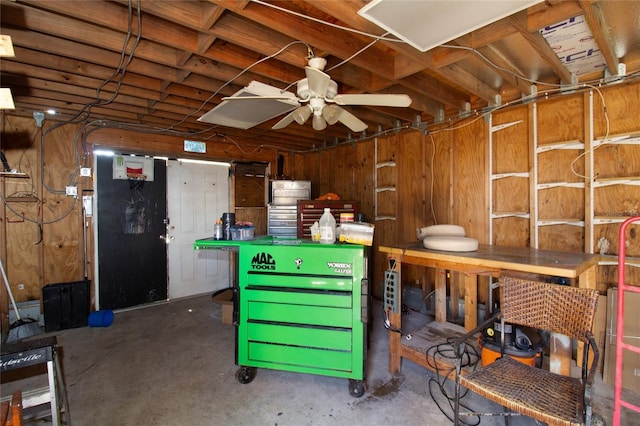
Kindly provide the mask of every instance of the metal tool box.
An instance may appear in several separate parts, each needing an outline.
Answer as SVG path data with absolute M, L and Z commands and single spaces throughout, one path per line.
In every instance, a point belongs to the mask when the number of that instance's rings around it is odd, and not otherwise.
M 237 327 L 236 340 L 236 362 L 239 367 L 235 376 L 240 383 L 250 383 L 255 377 L 257 367 L 345 378 L 349 379 L 349 393 L 355 397 L 363 396 L 365 389 L 366 339 L 368 315 L 368 287 L 365 248 L 359 245 L 344 244 L 322 245 L 306 240 L 268 237 L 251 241 L 223 241 L 222 246 L 238 244 L 237 304 L 234 319 Z M 211 240 L 197 240 L 195 248 L 215 248 L 219 241 Z

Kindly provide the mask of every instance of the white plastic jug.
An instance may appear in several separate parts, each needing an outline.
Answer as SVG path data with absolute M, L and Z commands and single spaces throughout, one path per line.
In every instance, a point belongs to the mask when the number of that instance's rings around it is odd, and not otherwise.
M 319 242 L 322 244 L 333 244 L 336 239 L 336 223 L 335 219 L 331 213 L 329 208 L 324 208 L 324 212 L 321 217 L 319 222 L 320 234 L 320 238 Z

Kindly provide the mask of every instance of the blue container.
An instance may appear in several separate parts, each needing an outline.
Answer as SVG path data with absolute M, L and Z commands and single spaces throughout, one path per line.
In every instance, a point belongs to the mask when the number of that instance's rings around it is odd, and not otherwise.
M 97 311 L 91 312 L 88 318 L 88 325 L 92 327 L 109 327 L 113 322 L 114 318 L 114 314 L 112 310 L 101 310 Z

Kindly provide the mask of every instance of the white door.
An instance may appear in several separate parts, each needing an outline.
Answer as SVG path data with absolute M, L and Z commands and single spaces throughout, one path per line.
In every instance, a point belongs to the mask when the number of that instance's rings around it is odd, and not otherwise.
M 215 220 L 221 217 L 223 213 L 229 211 L 229 167 L 220 163 L 197 163 L 179 160 L 169 160 L 167 172 L 167 206 L 169 222 L 167 228 L 169 283 L 169 298 L 172 299 L 211 292 L 231 286 L 230 277 L 230 255 L 229 251 L 213 250 L 193 250 L 194 240 L 212 237 Z

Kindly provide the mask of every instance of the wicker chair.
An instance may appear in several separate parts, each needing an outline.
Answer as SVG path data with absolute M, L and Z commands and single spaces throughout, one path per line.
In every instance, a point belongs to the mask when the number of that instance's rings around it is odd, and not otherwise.
M 589 425 L 591 421 L 591 389 L 599 355 L 595 341 L 591 333 L 598 297 L 597 290 L 543 283 L 502 276 L 500 280 L 500 312 L 495 316 L 456 341 L 454 348 L 458 358 L 456 362 L 456 374 L 454 424 L 458 425 L 461 416 L 502 415 L 525 415 L 551 425 Z M 462 370 L 461 361 L 464 350 L 464 341 L 499 319 L 504 331 L 504 324 L 508 323 L 535 328 L 565 335 L 584 343 L 584 352 L 581 378 L 575 378 L 559 375 L 540 368 L 536 368 L 515 360 L 509 356 L 502 356 L 494 362 L 470 372 Z M 493 401 L 508 409 L 500 413 L 474 413 L 460 410 L 461 387 L 466 388 L 485 398 Z M 589 347 L 593 350 L 594 358 L 589 369 Z M 504 355 L 504 339 L 502 339 L 502 354 Z

